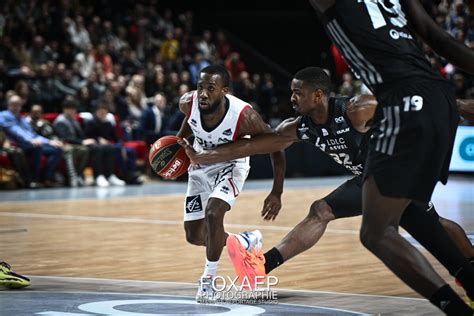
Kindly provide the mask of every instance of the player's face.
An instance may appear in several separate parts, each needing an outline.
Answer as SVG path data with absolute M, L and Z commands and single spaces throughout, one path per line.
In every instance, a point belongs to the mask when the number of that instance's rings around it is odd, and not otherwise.
M 314 102 L 314 91 L 304 85 L 302 80 L 293 79 L 291 84 L 291 88 L 292 94 L 290 99 L 292 104 L 293 109 L 299 113 L 307 115 L 313 110 L 315 105 Z
M 223 98 L 228 91 L 228 88 L 223 86 L 222 80 L 221 76 L 217 74 L 213 74 L 201 73 L 200 78 L 197 85 L 198 101 L 199 110 L 203 115 L 214 113 L 222 103 Z

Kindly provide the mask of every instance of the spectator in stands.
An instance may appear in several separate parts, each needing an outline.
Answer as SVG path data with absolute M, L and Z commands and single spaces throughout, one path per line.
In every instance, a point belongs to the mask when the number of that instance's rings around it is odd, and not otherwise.
M 6 155 L 8 158 L 13 168 L 17 173 L 19 177 L 18 186 L 24 188 L 34 188 L 38 187 L 38 183 L 31 183 L 31 174 L 29 169 L 27 160 L 24 153 L 20 148 L 13 146 L 7 137 L 3 129 L 3 124 L 4 123 L 0 122 L 0 155 Z M 18 179 L 12 179 L 15 181 Z
M 361 81 L 357 80 L 354 81 L 353 78 L 352 74 L 349 72 L 347 72 L 342 75 L 342 83 L 339 89 L 338 93 L 341 95 L 351 97 L 355 96 L 360 94 L 361 85 Z
M 86 148 L 92 165 L 95 182 L 99 187 L 105 187 L 109 185 L 109 181 L 107 180 L 112 174 L 114 162 L 114 148 L 108 144 L 102 144 L 94 138 L 87 138 L 81 126 L 76 118 L 77 116 L 76 103 L 74 99 L 70 98 L 63 101 L 63 113 L 58 116 L 54 122 L 54 127 L 57 134 L 63 141 L 72 146 L 81 150 Z M 84 170 L 86 164 L 78 166 L 78 170 Z M 82 176 L 79 182 L 84 182 Z M 83 177 L 83 171 L 81 174 Z
M 232 52 L 227 58 L 224 63 L 224 64 L 226 68 L 229 72 L 231 77 L 231 82 L 239 81 L 238 80 L 239 78 L 241 73 L 246 69 L 244 62 L 240 59 L 240 54 L 236 52 Z
M 87 79 L 91 74 L 94 69 L 95 65 L 95 59 L 92 44 L 91 46 L 90 44 L 85 47 L 84 51 L 80 51 L 76 54 L 75 59 L 78 65 L 80 74 L 81 74 L 82 78 Z
M 69 144 L 64 144 L 63 150 L 64 154 L 63 154 L 66 165 L 66 169 L 68 176 L 69 185 L 72 187 L 83 186 L 84 184 L 84 175 L 83 173 L 88 161 L 88 151 L 86 147 L 82 146 L 76 146 Z M 56 140 L 63 141 L 56 132 L 51 122 L 43 118 L 43 107 L 37 104 L 32 106 L 30 113 L 28 117 L 30 124 L 34 131 L 38 134 L 51 140 Z
M 70 41 L 80 50 L 86 49 L 87 47 L 91 45 L 91 42 L 89 34 L 84 24 L 83 16 L 78 15 L 75 20 L 75 21 L 68 17 L 65 18 L 64 22 L 70 37 Z
M 200 71 L 204 68 L 210 65 L 209 61 L 205 60 L 203 54 L 199 52 L 195 54 L 194 61 L 194 62 L 189 65 L 189 69 L 190 77 L 191 82 L 194 87 L 197 85 L 198 76 Z
M 133 177 L 136 167 L 136 154 L 134 149 L 127 149 L 123 147 L 117 135 L 114 127 L 107 118 L 109 111 L 107 105 L 99 104 L 95 111 L 94 118 L 91 120 L 86 122 L 85 131 L 86 137 L 95 139 L 97 143 L 107 146 L 113 151 L 113 160 L 117 163 L 124 178 L 129 177 Z M 97 184 L 101 186 L 108 186 L 108 184 L 123 186 L 125 182 L 117 177 L 113 172 L 113 163 L 108 166 L 103 166 L 107 169 L 102 173 L 98 174 L 96 177 Z M 105 177 L 101 176 L 105 172 Z M 91 160 L 93 158 L 91 152 Z M 106 183 L 106 185 L 100 185 Z
M 162 44 L 160 49 L 160 53 L 163 63 L 164 68 L 169 71 L 176 68 L 176 62 L 179 52 L 179 42 L 175 39 L 173 31 L 167 31 L 165 35 L 165 39 Z
M 160 92 L 161 93 L 157 93 L 153 99 L 153 104 L 145 108 L 141 117 L 140 122 L 140 126 L 143 131 L 145 141 L 148 147 L 153 144 L 155 140 L 162 136 L 166 135 L 165 128 L 167 123 L 167 119 L 165 112 L 167 105 L 167 100 L 165 94 Z
M 218 54 L 219 58 L 222 60 L 226 60 L 232 51 L 232 47 L 228 41 L 224 32 L 219 30 L 216 34 L 216 47 Z
M 15 144 L 22 149 L 28 157 L 31 157 L 32 182 L 37 183 L 42 180 L 43 184 L 48 187 L 57 185 L 54 176 L 54 172 L 59 161 L 63 154 L 63 143 L 56 140 L 50 140 L 34 132 L 27 120 L 21 116 L 21 111 L 23 103 L 22 99 L 18 95 L 13 95 L 8 100 L 8 110 L 0 112 L 7 136 L 17 143 Z M 47 162 L 42 176 L 41 174 L 41 155 L 47 156 Z
M 100 63 L 102 66 L 102 68 L 104 75 L 108 75 L 112 73 L 113 69 L 113 65 L 112 60 L 109 54 L 107 53 L 105 44 L 99 44 L 95 53 L 94 54 L 95 64 Z
M 215 45 L 212 41 L 212 34 L 210 30 L 205 30 L 203 33 L 201 40 L 197 43 L 197 47 L 202 54 L 203 54 L 203 58 L 211 62 L 214 58 L 217 50 Z
M 23 106 L 23 110 L 25 111 L 29 111 L 34 101 L 33 100 L 28 83 L 26 80 L 19 80 L 15 85 L 15 89 L 14 89 L 16 94 L 21 97 L 24 103 Z

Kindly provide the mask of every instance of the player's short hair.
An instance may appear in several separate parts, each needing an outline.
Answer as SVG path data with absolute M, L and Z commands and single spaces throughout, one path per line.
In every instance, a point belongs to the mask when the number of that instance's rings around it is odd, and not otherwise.
M 303 81 L 303 84 L 315 90 L 321 89 L 325 94 L 329 94 L 331 89 L 331 81 L 329 76 L 326 71 L 321 68 L 317 67 L 307 67 L 300 70 L 294 75 L 294 79 Z
M 221 65 L 211 65 L 204 68 L 200 71 L 200 73 L 204 73 L 211 74 L 211 75 L 216 74 L 220 76 L 222 80 L 224 88 L 225 87 L 230 87 L 230 77 L 229 73 L 225 67 Z

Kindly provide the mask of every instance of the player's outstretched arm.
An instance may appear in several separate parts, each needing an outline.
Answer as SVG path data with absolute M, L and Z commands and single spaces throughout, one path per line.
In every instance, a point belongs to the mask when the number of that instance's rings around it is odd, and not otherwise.
M 410 24 L 422 39 L 437 53 L 447 59 L 456 66 L 463 69 L 469 73 L 474 74 L 474 51 L 470 49 L 462 43 L 457 41 L 450 35 L 437 25 L 427 13 L 424 9 L 421 3 L 417 0 L 402 0 L 403 8 L 407 15 L 408 20 Z
M 241 158 L 257 154 L 265 154 L 283 150 L 290 146 L 294 142 L 298 141 L 296 134 L 297 119 L 292 118 L 284 121 L 273 132 L 255 136 L 249 139 L 239 139 L 231 143 L 209 150 L 198 152 L 193 151 L 191 147 L 182 141 L 179 142 L 185 149 L 193 164 L 210 164 Z
M 347 109 L 346 113 L 354 129 L 361 133 L 366 133 L 370 129 L 372 120 L 374 116 L 377 105 L 377 101 L 375 97 L 371 95 L 362 95 L 351 98 L 347 104 Z
M 190 112 L 189 112 L 192 105 L 192 96 L 194 92 L 195 91 L 191 91 L 181 96 L 179 103 L 179 107 L 180 111 L 186 115 L 178 132 L 175 136 L 182 138 L 186 138 L 192 135 L 192 131 L 188 123 L 187 122 Z

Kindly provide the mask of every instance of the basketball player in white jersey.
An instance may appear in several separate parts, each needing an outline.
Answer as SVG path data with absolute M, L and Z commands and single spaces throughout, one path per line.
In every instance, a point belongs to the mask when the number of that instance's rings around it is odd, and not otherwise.
M 210 285 L 217 274 L 218 263 L 228 234 L 224 230 L 223 221 L 225 213 L 231 208 L 236 198 L 241 191 L 249 171 L 249 157 L 247 157 L 216 164 L 191 166 L 187 172 L 189 179 L 184 208 L 184 225 L 187 241 L 195 245 L 206 246 L 206 265 L 200 281 L 196 298 L 198 302 L 212 302 L 214 298 L 213 289 Z M 233 141 L 239 138 L 252 136 L 272 131 L 269 127 L 265 124 L 257 112 L 245 102 L 229 94 L 230 77 L 226 69 L 219 65 L 211 65 L 201 70 L 196 90 L 183 95 L 180 100 L 180 109 L 186 116 L 177 135 L 181 138 L 187 138 L 194 134 L 194 142 L 193 146 L 196 151 L 210 150 L 216 147 Z M 283 187 L 284 170 L 282 166 L 284 162 L 284 155 L 282 151 L 271 155 L 274 166 L 274 183 L 272 191 L 267 199 L 277 207 L 282 207 L 280 198 Z

